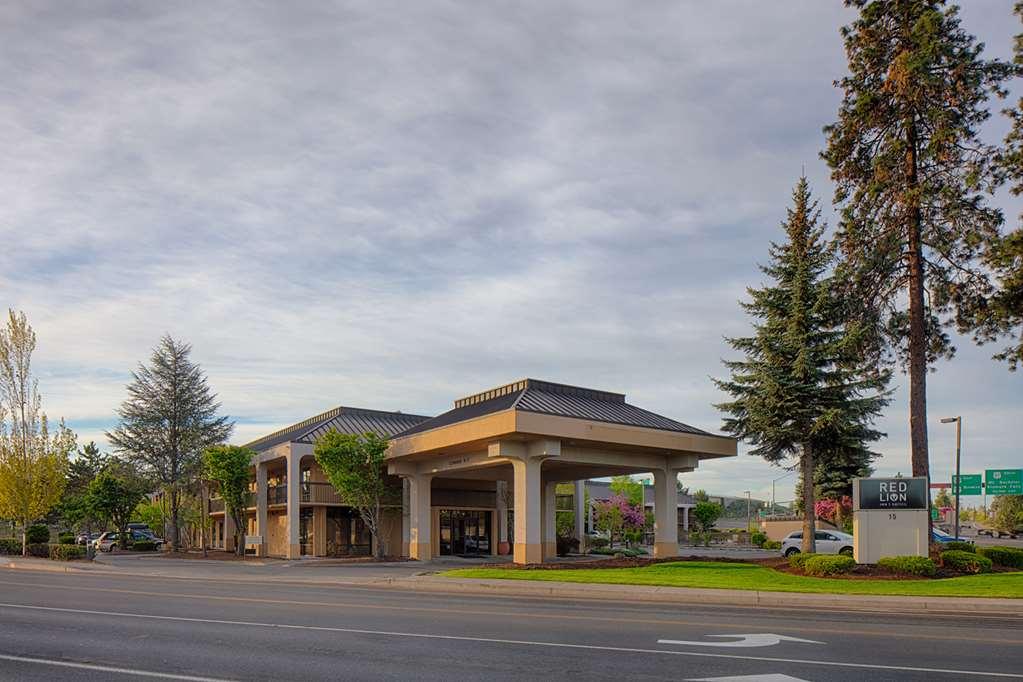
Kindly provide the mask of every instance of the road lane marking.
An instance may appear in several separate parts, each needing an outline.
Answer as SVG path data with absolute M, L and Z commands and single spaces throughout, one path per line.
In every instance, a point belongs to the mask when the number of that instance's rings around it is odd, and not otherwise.
M 784 641 L 800 643 L 823 644 L 823 642 L 769 633 L 760 633 L 756 634 L 712 634 L 706 636 L 718 638 L 741 638 L 734 641 L 694 641 L 661 639 L 657 640 L 657 644 L 664 644 L 692 646 L 746 648 L 760 647 L 777 645 Z
M 522 640 L 365 629 L 261 622 L 131 613 L 0 603 L 0 609 L 4 608 L 126 618 L 275 629 L 306 630 L 310 631 L 370 635 L 385 637 L 469 642 L 624 653 L 656 654 L 661 655 L 785 663 L 830 667 L 917 672 L 1019 679 L 1023 679 L 1023 673 L 1013 673 L 860 663 L 714 653 L 567 643 Z
M 229 682 L 224 678 L 216 678 L 159 672 L 137 669 L 133 669 L 52 659 L 48 659 L 0 654 L 0 660 L 52 666 L 109 673 L 177 680 L 189 682 Z
M 202 601 L 219 601 L 311 607 L 420 612 L 451 614 L 450 607 L 434 607 L 279 599 L 208 594 L 174 593 L 162 591 L 149 591 L 49 583 L 0 580 L 1 585 L 60 589 L 170 598 L 194 599 Z M 978 637 L 974 638 L 954 635 L 908 634 L 890 631 L 836 629 L 820 627 L 796 627 L 785 625 L 771 625 L 776 628 L 794 632 L 803 632 L 845 635 L 854 635 L 962 642 L 974 642 L 1018 646 L 1021 641 Z M 459 609 L 459 615 L 472 615 L 490 618 L 501 616 L 514 618 L 607 622 L 607 617 L 589 615 L 547 614 L 529 612 Z M 688 627 L 708 626 L 728 628 L 737 626 L 734 621 L 644 619 L 619 617 L 616 612 L 615 622 L 654 625 L 676 625 Z M 743 607 L 754 608 L 760 611 L 762 607 Z

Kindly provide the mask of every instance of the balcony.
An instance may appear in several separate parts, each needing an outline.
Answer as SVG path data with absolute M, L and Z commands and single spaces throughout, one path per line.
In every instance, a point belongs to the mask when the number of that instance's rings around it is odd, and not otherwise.
M 312 482 L 306 482 L 301 484 L 301 502 L 305 503 L 324 504 L 343 504 L 342 499 L 330 483 Z
M 270 505 L 287 504 L 287 487 L 286 483 L 281 485 L 271 486 L 267 486 L 267 504 Z

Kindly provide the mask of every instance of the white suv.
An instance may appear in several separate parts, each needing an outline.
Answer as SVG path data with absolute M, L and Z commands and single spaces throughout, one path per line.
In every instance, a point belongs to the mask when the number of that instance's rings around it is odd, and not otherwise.
M 817 530 L 815 536 L 816 554 L 842 554 L 852 556 L 853 552 L 853 536 L 844 532 L 834 531 L 825 531 Z M 802 531 L 793 531 L 782 541 L 781 554 L 786 557 L 802 551 Z

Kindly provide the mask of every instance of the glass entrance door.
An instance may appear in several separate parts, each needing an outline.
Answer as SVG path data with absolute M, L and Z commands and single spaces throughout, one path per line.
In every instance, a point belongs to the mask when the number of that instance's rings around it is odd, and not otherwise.
M 464 510 L 440 510 L 440 555 L 463 556 L 489 555 L 491 550 L 491 515 L 490 511 Z

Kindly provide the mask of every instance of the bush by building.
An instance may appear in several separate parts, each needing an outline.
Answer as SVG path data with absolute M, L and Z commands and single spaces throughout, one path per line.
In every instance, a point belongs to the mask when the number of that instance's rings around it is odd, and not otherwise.
M 599 549 L 607 547 L 610 543 L 608 538 L 598 535 L 590 535 L 587 539 L 588 546 L 594 549 Z
M 788 557 L 788 562 L 791 568 L 802 570 L 804 569 L 805 562 L 810 558 L 817 555 L 810 553 L 800 553 L 802 552 L 793 554 Z
M 982 547 L 978 548 L 977 553 L 983 557 L 987 558 L 995 565 L 1023 570 L 1023 549 L 1003 546 L 994 546 L 990 547 Z
M 935 576 L 937 568 L 933 560 L 927 557 L 913 556 L 896 556 L 894 557 L 883 557 L 878 560 L 878 565 L 886 568 L 896 573 L 929 577 Z
M 942 552 L 940 556 L 943 567 L 966 573 L 986 573 L 991 571 L 992 565 L 992 561 L 986 557 L 970 552 L 959 550 L 948 550 Z
M 48 543 L 50 538 L 50 530 L 45 524 L 35 524 L 28 527 L 26 532 L 27 538 L 27 543 L 31 544 Z
M 977 553 L 977 548 L 974 543 L 967 541 L 962 541 L 956 540 L 943 544 L 943 549 L 948 550 L 963 551 L 973 553 Z
M 856 565 L 856 561 L 851 557 L 843 555 L 812 555 L 803 562 L 803 571 L 808 575 L 822 577 L 842 574 L 850 572 Z

